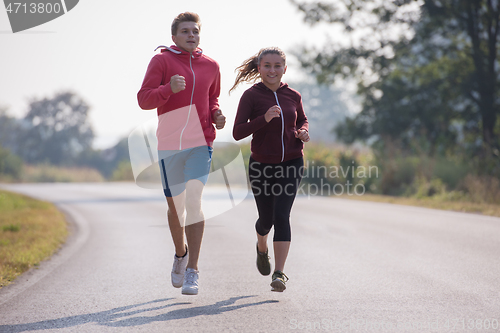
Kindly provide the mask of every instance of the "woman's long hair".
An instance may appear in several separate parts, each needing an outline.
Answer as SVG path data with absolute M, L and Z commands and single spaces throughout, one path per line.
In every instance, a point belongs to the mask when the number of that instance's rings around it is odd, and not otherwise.
M 276 47 L 270 47 L 261 49 L 258 53 L 244 61 L 235 71 L 238 72 L 235 82 L 233 86 L 229 91 L 230 94 L 241 82 L 255 82 L 260 78 L 260 74 L 258 68 L 263 56 L 269 54 L 276 54 L 280 56 L 283 60 L 286 66 L 286 56 L 284 52 L 280 48 Z

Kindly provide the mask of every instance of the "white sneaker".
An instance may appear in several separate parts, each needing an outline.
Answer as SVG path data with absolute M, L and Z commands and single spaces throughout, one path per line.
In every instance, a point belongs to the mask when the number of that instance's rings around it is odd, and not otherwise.
M 174 261 L 171 273 L 171 278 L 172 284 L 175 288 L 179 288 L 182 287 L 185 273 L 189 257 L 189 255 L 187 247 L 186 248 L 186 255 L 183 257 L 177 257 L 174 253 Z
M 198 293 L 198 285 L 199 271 L 196 270 L 189 267 L 186 271 L 184 278 L 184 282 L 182 286 L 182 294 L 189 295 L 197 295 Z

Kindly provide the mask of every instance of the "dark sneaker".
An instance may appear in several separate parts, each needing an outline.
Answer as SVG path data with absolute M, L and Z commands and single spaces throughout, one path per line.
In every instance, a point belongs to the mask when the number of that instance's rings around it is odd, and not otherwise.
M 269 275 L 271 272 L 271 267 L 269 258 L 268 254 L 268 250 L 267 248 L 265 253 L 263 253 L 259 252 L 258 248 L 258 244 L 257 246 L 257 262 L 256 260 L 257 267 L 260 273 L 265 276 Z
M 283 292 L 286 288 L 286 283 L 289 279 L 283 272 L 279 271 L 275 271 L 272 276 L 272 280 L 271 285 L 272 288 L 271 291 L 279 292 Z

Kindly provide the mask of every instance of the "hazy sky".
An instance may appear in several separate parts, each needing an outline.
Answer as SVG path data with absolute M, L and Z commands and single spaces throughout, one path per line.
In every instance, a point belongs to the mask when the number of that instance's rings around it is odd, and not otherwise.
M 0 6 L 0 106 L 7 106 L 10 114 L 19 117 L 26 114 L 29 98 L 52 96 L 58 91 L 72 90 L 82 97 L 91 107 L 90 117 L 96 136 L 94 147 L 106 149 L 127 135 L 138 125 L 156 116 L 156 110 L 144 111 L 138 107 L 136 95 L 140 87 L 149 61 L 155 54 L 154 49 L 159 45 L 171 45 L 170 25 L 176 15 L 185 11 L 197 12 L 202 19 L 201 46 L 205 53 L 220 64 L 222 79 L 222 90 L 219 102 L 228 120 L 226 128 L 218 133 L 219 139 L 232 141 L 231 131 L 238 102 L 242 92 L 249 86 L 243 85 L 229 96 L 228 91 L 234 81 L 235 76 L 234 69 L 262 47 L 278 46 L 288 53 L 299 45 L 323 45 L 327 32 L 333 39 L 342 37 L 342 32 L 330 26 L 322 26 L 311 28 L 303 23 L 301 15 L 288 0 L 260 0 L 244 1 L 214 0 L 172 1 L 150 0 L 135 1 L 125 0 L 81 0 L 76 7 L 63 16 L 45 24 L 20 33 L 12 34 L 5 8 Z M 302 74 L 294 58 L 289 55 L 288 71 L 283 78 L 284 82 L 299 79 Z

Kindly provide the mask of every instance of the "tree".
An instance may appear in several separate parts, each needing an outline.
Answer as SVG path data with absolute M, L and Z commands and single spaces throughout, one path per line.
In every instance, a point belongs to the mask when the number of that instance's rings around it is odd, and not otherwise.
M 80 153 L 90 148 L 94 135 L 90 124 L 87 119 L 89 107 L 80 97 L 71 92 L 61 92 L 51 98 L 35 99 L 30 102 L 28 112 L 21 123 L 22 130 L 18 137 L 20 149 L 16 152 L 28 163 L 40 163 L 47 162 L 56 165 L 71 165 Z
M 390 1 L 344 0 L 333 3 L 315 2 L 299 3 L 292 1 L 304 15 L 304 21 L 312 25 L 321 22 L 343 25 L 346 34 L 351 35 L 364 29 L 368 37 L 358 40 L 352 39 L 348 46 L 330 43 L 322 49 L 304 50 L 297 54 L 302 65 L 317 77 L 318 82 L 331 83 L 339 77 L 355 78 L 358 83 L 358 92 L 362 99 L 362 111 L 354 117 L 348 119 L 337 131 L 339 136 L 349 142 L 359 139 L 375 138 L 378 142 L 397 139 L 406 142 L 424 140 L 430 144 L 430 153 L 440 148 L 447 149 L 461 143 L 471 146 L 483 146 L 493 151 L 500 147 L 497 118 L 500 113 L 500 71 L 497 57 L 500 44 L 500 2 L 496 0 L 394 0 Z
M 309 80 L 298 82 L 289 82 L 290 86 L 301 93 L 303 105 L 309 122 L 309 131 L 314 141 L 330 142 L 334 140 L 335 136 L 333 131 L 334 127 L 344 121 L 349 114 L 349 108 L 344 101 L 341 95 L 341 91 L 325 84 L 320 85 Z
M 130 161 L 128 145 L 128 138 L 126 137 L 119 140 L 114 146 L 107 149 L 101 150 L 87 149 L 80 154 L 77 160 L 78 164 L 97 169 L 105 178 L 112 178 L 113 174 L 117 168 L 120 168 L 121 162 L 126 161 L 124 162 Z
M 7 148 L 11 151 L 16 152 L 18 151 L 18 136 L 21 131 L 20 120 L 12 117 L 7 114 L 7 108 L 0 108 L 0 143 L 3 147 Z

